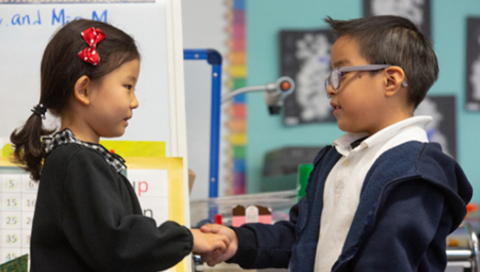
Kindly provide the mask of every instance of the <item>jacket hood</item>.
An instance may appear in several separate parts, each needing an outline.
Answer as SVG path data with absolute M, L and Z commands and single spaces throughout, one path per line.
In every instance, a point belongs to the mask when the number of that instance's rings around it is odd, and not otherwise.
M 449 205 L 452 210 L 456 211 L 453 215 L 455 219 L 453 226 L 458 226 L 463 220 L 466 215 L 466 206 L 471 200 L 473 193 L 472 187 L 463 171 L 457 162 L 449 156 L 443 153 L 439 144 L 433 143 L 434 144 L 425 145 L 419 157 L 417 164 L 417 169 L 422 178 L 431 182 L 444 191 Z M 450 230 L 454 231 L 455 229 Z
M 371 168 L 376 170 L 371 171 L 367 174 L 366 181 L 373 177 L 378 178 L 397 181 L 394 186 L 388 186 L 384 193 L 387 194 L 400 184 L 398 181 L 405 180 L 418 179 L 424 182 L 428 182 L 443 191 L 449 206 L 453 212 L 454 221 L 452 226 L 451 233 L 462 222 L 467 212 L 466 206 L 471 200 L 473 193 L 472 187 L 463 171 L 457 162 L 451 157 L 442 152 L 441 146 L 436 143 L 407 142 L 385 152 L 379 157 Z M 364 183 L 362 192 L 368 184 Z M 389 158 L 388 161 L 384 161 L 385 156 Z M 411 161 L 417 162 L 412 166 Z

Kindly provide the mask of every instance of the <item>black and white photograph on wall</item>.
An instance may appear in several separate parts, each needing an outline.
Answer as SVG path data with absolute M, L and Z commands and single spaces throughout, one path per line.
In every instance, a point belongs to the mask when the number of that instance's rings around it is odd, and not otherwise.
M 294 93 L 286 98 L 284 102 L 283 119 L 283 123 L 288 126 L 308 123 L 329 122 L 336 122 L 326 91 L 324 82 L 331 70 L 330 57 L 331 48 L 335 40 L 333 33 L 329 30 L 314 30 L 310 31 L 280 31 L 281 61 L 281 75 L 290 77 L 295 81 L 296 87 Z
M 401 0 L 403 1 L 395 0 L 363 0 L 363 9 L 364 17 L 380 15 L 396 15 L 405 17 L 409 19 L 415 23 L 420 29 L 422 33 L 430 37 L 431 37 L 431 9 L 430 0 Z
M 427 96 L 415 110 L 415 116 L 424 115 L 431 116 L 433 119 L 425 128 L 428 138 L 430 142 L 435 142 L 440 144 L 444 153 L 456 159 L 456 133 L 455 104 L 455 96 Z
M 466 44 L 466 73 L 465 82 L 466 90 L 466 109 L 472 111 L 480 111 L 480 17 L 476 18 L 470 17 L 467 20 L 467 31 L 466 35 L 467 39 Z

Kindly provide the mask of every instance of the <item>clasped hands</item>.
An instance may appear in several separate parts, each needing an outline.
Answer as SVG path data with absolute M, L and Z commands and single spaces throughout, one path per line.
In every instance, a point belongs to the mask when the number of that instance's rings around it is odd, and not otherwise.
M 210 267 L 229 259 L 234 256 L 238 248 L 238 238 L 235 232 L 230 228 L 222 225 L 214 224 L 207 224 L 198 229 L 191 229 L 192 234 L 194 239 L 194 243 L 192 253 L 200 256 L 203 262 L 207 263 Z

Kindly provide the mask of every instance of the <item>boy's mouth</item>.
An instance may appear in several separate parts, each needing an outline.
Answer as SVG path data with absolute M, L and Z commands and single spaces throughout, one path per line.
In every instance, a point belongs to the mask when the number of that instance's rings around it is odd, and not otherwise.
M 330 104 L 333 109 L 336 110 L 341 109 L 341 107 L 336 104 L 332 102 Z

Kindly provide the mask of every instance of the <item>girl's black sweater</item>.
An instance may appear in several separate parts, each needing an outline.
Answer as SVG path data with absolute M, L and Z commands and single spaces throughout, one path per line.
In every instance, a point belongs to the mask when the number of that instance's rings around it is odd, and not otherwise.
M 139 202 L 129 181 L 108 164 L 100 152 L 78 144 L 70 143 L 55 147 L 46 157 L 40 180 L 32 229 L 31 244 L 31 271 L 65 272 L 84 271 L 157 271 L 166 269 L 176 264 L 192 251 L 193 237 L 189 229 L 169 220 L 158 226 L 153 219 L 143 216 Z

